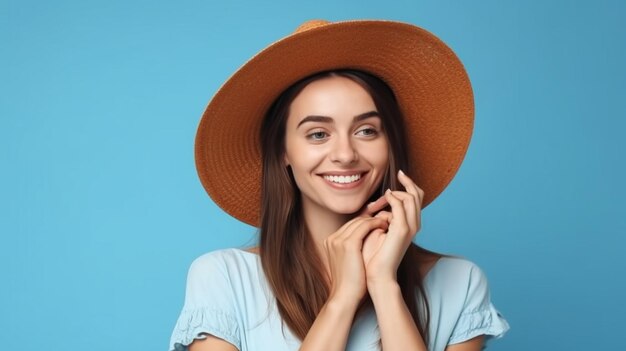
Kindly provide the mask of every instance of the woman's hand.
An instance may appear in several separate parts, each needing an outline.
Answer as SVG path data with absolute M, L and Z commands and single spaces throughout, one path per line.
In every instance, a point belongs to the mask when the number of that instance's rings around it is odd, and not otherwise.
M 421 226 L 421 205 L 424 193 L 410 178 L 400 171 L 398 177 L 400 183 L 404 186 L 406 191 L 387 191 L 384 196 L 385 200 L 391 207 L 391 212 L 385 211 L 378 212 L 373 218 L 384 219 L 389 225 L 387 230 L 376 228 L 366 238 L 363 244 L 362 257 L 365 267 L 367 288 L 371 289 L 378 285 L 397 282 L 397 269 L 408 247 Z
M 388 222 L 385 218 L 379 217 L 366 217 L 360 216 L 354 218 L 346 223 L 337 231 L 329 236 L 324 242 L 324 246 L 327 256 L 329 264 L 331 286 L 329 300 L 336 300 L 346 304 L 350 305 L 356 309 L 367 290 L 365 268 L 362 253 L 364 238 L 371 232 L 378 229 L 382 230 L 386 230 L 388 226 Z

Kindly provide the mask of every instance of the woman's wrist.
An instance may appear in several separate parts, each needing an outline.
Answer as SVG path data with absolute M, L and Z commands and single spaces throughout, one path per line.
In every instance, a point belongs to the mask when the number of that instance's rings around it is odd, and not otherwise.
M 386 279 L 384 280 L 380 280 L 368 282 L 367 286 L 368 292 L 374 303 L 379 299 L 386 299 L 390 297 L 397 296 L 401 296 L 401 291 L 400 287 L 398 283 L 395 279 Z
M 344 350 L 347 343 L 348 337 L 357 307 L 353 306 L 350 300 L 343 300 L 333 296 L 328 299 L 317 315 L 313 324 L 309 330 L 300 347 L 299 351 L 317 351 L 322 350 L 326 351 L 333 350 Z
M 359 305 L 362 298 L 360 299 L 346 295 L 335 294 L 331 294 L 328 299 L 326 303 L 327 308 L 333 311 L 338 311 L 342 313 L 355 313 Z

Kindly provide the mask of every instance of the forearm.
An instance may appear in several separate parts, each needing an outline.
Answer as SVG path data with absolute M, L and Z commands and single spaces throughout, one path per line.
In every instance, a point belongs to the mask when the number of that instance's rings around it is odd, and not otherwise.
M 375 309 L 381 335 L 382 347 L 384 351 L 408 350 L 427 351 L 427 348 L 408 309 L 403 299 L 399 285 L 395 282 L 368 288 Z
M 355 306 L 337 301 L 329 300 L 323 307 L 318 315 L 300 347 L 300 351 L 344 351 L 347 343 L 348 337 L 356 310 L 357 306 Z

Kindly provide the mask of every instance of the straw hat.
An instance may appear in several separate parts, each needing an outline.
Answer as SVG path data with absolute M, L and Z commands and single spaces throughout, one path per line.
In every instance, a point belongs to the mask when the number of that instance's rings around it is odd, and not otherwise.
M 260 123 L 266 111 L 281 92 L 300 79 L 317 72 L 335 69 L 348 68 L 366 71 L 381 78 L 393 89 L 405 118 L 409 146 L 410 176 L 425 193 L 423 208 L 433 201 L 451 181 L 461 164 L 467 150 L 473 129 L 474 111 L 473 95 L 469 79 L 459 59 L 441 40 L 425 30 L 410 24 L 391 21 L 365 20 L 338 22 L 315 20 L 304 23 L 292 34 L 272 44 L 254 56 L 227 80 L 209 103 L 200 121 L 195 142 L 196 165 L 201 182 L 208 193 L 221 208 L 239 220 L 254 226 L 259 224 L 261 184 L 261 160 L 259 136 Z

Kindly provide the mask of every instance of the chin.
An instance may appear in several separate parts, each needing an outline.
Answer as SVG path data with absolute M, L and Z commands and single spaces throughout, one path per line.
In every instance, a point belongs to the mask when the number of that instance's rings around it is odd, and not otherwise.
M 330 208 L 330 210 L 338 214 L 347 215 L 352 215 L 358 213 L 363 208 L 363 204 L 359 205 L 351 206 L 344 206 L 340 207 Z

